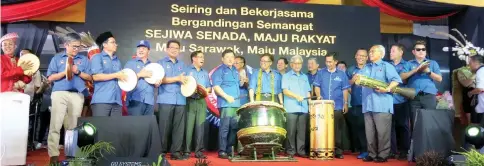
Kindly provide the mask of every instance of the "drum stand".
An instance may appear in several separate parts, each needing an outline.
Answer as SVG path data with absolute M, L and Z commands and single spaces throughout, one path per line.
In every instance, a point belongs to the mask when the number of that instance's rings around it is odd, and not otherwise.
M 282 148 L 280 144 L 268 143 L 255 143 L 246 146 L 239 156 L 234 156 L 234 153 L 233 153 L 229 160 L 232 162 L 296 162 L 298 161 L 294 158 L 285 157 L 277 156 L 277 154 Z M 232 147 L 232 152 L 233 152 L 234 152 L 234 147 Z M 263 155 L 259 158 L 258 155 Z

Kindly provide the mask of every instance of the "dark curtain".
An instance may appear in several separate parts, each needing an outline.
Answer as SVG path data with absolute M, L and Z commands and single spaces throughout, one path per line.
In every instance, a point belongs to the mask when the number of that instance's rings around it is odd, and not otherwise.
M 18 33 L 19 37 L 17 41 L 17 47 L 16 54 L 14 55 L 18 55 L 20 51 L 21 50 L 25 48 L 27 49 L 31 49 L 35 55 L 40 56 L 46 40 L 48 34 L 48 30 L 52 27 L 50 27 L 50 23 L 46 22 L 31 22 L 29 23 L 18 23 L 8 24 L 6 25 L 6 29 L 3 30 L 7 32 L 7 33 L 14 32 Z
M 446 15 L 460 10 L 464 8 L 466 6 L 462 6 L 450 4 L 440 3 L 427 0 L 380 0 L 383 2 L 398 10 L 414 16 L 431 17 L 437 17 L 442 15 Z
M 392 16 L 408 20 L 419 21 L 433 20 L 445 18 L 454 14 L 458 12 L 463 7 L 456 5 L 451 5 L 442 3 L 432 2 L 425 2 L 417 3 L 420 1 L 414 0 L 416 1 L 403 0 L 393 1 L 387 0 L 391 4 L 387 4 L 385 0 L 362 0 L 362 2 L 369 6 L 376 7 L 380 8 L 380 12 L 382 12 Z M 427 12 L 432 13 L 426 15 L 431 15 L 433 16 L 417 15 L 413 14 L 421 14 Z M 430 5 L 437 7 L 439 3 L 443 6 L 438 8 L 436 7 L 432 8 Z M 445 8 L 446 5 L 449 8 Z
M 474 7 L 470 7 L 453 16 L 449 17 L 449 29 L 457 28 L 461 33 L 467 35 L 466 40 L 470 41 L 476 46 L 483 48 L 484 46 L 484 8 Z M 457 56 L 452 56 L 452 53 L 447 53 L 450 58 L 449 61 L 450 72 L 465 65 L 465 62 L 460 60 Z M 454 40 L 448 40 L 447 45 L 448 47 L 452 47 L 456 45 Z M 455 33 L 450 33 L 453 35 L 463 42 L 460 36 Z

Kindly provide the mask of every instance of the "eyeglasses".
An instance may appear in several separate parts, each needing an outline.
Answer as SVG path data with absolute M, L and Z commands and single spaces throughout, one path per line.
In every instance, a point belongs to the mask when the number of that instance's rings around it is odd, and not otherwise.
M 302 63 L 291 63 L 297 65 L 302 65 Z
M 269 63 L 273 61 L 264 61 L 262 60 L 259 62 L 264 63 Z
M 71 46 L 74 50 L 78 50 L 81 49 L 81 46 Z
M 426 48 L 415 48 L 416 51 L 426 51 Z

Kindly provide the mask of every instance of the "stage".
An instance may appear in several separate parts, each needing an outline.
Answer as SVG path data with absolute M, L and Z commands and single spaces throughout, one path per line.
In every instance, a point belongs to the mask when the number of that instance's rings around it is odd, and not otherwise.
M 337 159 L 330 161 L 321 161 L 311 160 L 303 158 L 296 158 L 299 162 L 240 162 L 234 163 L 227 160 L 218 158 L 216 152 L 207 152 L 208 157 L 207 161 L 210 161 L 210 165 L 215 166 L 220 166 L 231 165 L 238 166 L 242 165 L 259 166 L 266 166 L 269 164 L 277 164 L 278 166 L 301 165 L 311 166 L 314 165 L 329 164 L 332 166 L 348 166 L 352 165 L 365 166 L 369 166 L 376 165 L 374 166 L 382 165 L 403 166 L 416 165 L 413 163 L 409 164 L 408 162 L 404 161 L 400 161 L 393 159 L 386 163 L 377 163 L 369 162 L 371 163 L 366 163 L 356 158 L 357 154 L 346 154 L 344 159 Z M 28 152 L 27 160 L 27 164 L 44 165 L 48 165 L 49 159 L 47 149 L 40 149 L 40 150 Z M 193 156 L 188 160 L 183 161 L 179 161 L 169 160 L 169 163 L 173 166 L 193 166 L 197 160 Z M 59 158 L 64 159 L 64 157 L 62 156 Z

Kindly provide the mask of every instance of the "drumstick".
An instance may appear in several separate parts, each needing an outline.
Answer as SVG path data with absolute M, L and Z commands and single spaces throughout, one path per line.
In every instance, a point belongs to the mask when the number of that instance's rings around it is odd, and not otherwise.
M 241 95 L 238 97 L 233 100 L 235 100 L 239 99 L 243 97 L 247 97 L 248 95 L 246 93 L 245 95 Z
M 317 99 L 317 96 L 312 96 L 314 97 L 306 97 L 302 100 L 313 99 L 311 100 L 316 99 Z

